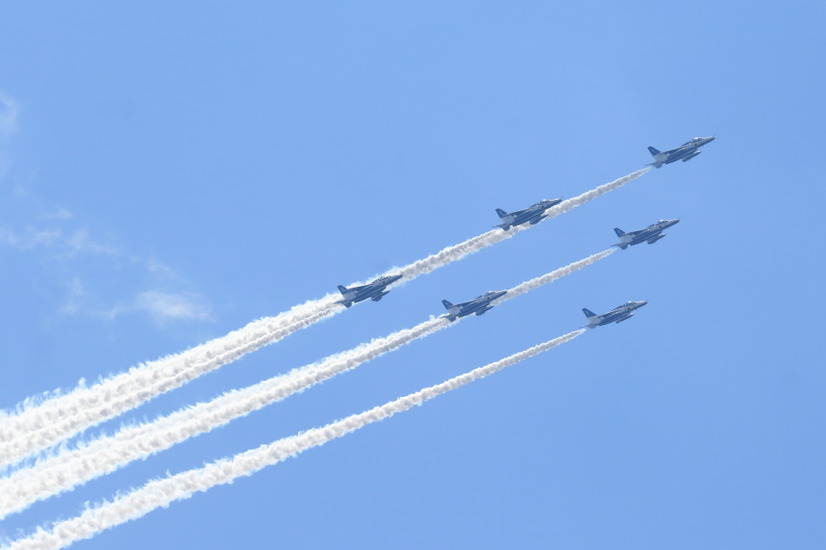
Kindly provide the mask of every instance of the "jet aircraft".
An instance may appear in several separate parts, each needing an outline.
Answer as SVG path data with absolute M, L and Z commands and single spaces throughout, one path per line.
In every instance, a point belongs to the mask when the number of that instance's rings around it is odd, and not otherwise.
M 699 148 L 716 139 L 712 136 L 710 137 L 696 137 L 676 148 L 665 151 L 660 151 L 653 147 L 648 147 L 649 151 L 654 158 L 654 162 L 649 164 L 659 169 L 664 164 L 669 164 L 680 160 L 686 162 L 700 154 Z
M 608 312 L 598 315 L 583 307 L 583 312 L 588 319 L 588 323 L 587 328 L 593 328 L 611 323 L 619 323 L 633 316 L 635 310 L 647 304 L 647 301 L 628 301 Z
M 483 314 L 492 308 L 491 302 L 505 295 L 507 291 L 504 290 L 500 291 L 490 291 L 472 300 L 453 305 L 450 301 L 441 300 L 448 312 L 443 316 L 447 318 L 452 322 L 461 317 L 474 313 L 478 316 Z
M 619 228 L 614 228 L 616 235 L 620 238 L 620 242 L 613 245 L 625 250 L 629 246 L 636 245 L 646 241 L 649 244 L 653 244 L 665 236 L 664 230 L 678 223 L 679 219 L 671 220 L 660 220 L 646 228 L 626 233 Z
M 353 303 L 362 301 L 369 298 L 376 302 L 381 300 L 389 291 L 385 289 L 391 284 L 402 278 L 402 274 L 397 275 L 380 277 L 366 285 L 356 286 L 350 288 L 340 285 L 337 286 L 344 299 L 335 303 L 343 304 L 348 309 Z
M 551 200 L 545 199 L 525 209 L 508 213 L 502 210 L 497 208 L 496 211 L 499 216 L 502 223 L 493 227 L 500 227 L 506 231 L 511 227 L 527 223 L 534 225 L 540 222 L 543 218 L 547 210 L 560 203 L 563 199 L 553 199 Z

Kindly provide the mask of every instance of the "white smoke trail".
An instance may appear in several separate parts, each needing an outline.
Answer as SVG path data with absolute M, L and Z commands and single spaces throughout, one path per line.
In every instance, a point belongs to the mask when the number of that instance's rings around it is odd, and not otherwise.
M 202 468 L 191 470 L 162 479 L 149 482 L 144 486 L 114 500 L 86 510 L 77 517 L 54 524 L 49 532 L 41 528 L 27 538 L 13 541 L 5 550 L 56 550 L 95 535 L 107 529 L 141 517 L 154 510 L 219 485 L 230 483 L 239 478 L 251 475 L 268 466 L 276 464 L 313 447 L 321 446 L 334 439 L 342 437 L 361 428 L 412 408 L 438 396 L 461 387 L 574 339 L 586 330 L 580 329 L 461 375 L 361 413 L 350 416 L 322 427 L 313 429 L 210 464 Z
M 427 273 L 509 238 L 521 231 L 531 227 L 530 225 L 519 225 L 507 231 L 495 229 L 474 237 L 463 242 L 443 249 L 437 253 L 401 268 L 401 272 L 404 276 L 403 280 L 408 280 Z M 651 167 L 647 167 L 595 188 L 570 199 L 565 200 L 548 210 L 547 214 L 544 219 L 549 219 L 570 211 L 575 208 L 624 185 L 640 177 L 650 171 Z M 399 269 L 390 271 L 398 273 Z
M 11 513 L 21 511 L 37 501 L 73 488 L 90 480 L 109 473 L 134 460 L 152 455 L 189 438 L 221 426 L 236 418 L 241 417 L 380 356 L 451 325 L 446 319 L 436 318 L 361 345 L 353 349 L 243 389 L 229 392 L 211 401 L 182 409 L 152 422 L 125 427 L 110 437 L 103 437 L 73 450 L 64 450 L 57 454 L 40 460 L 31 468 L 19 470 L 0 480 L 0 520 Z
M 191 437 L 211 430 L 321 382 L 450 325 L 445 318 L 437 318 L 362 345 L 352 350 L 331 356 L 320 362 L 300 368 L 241 390 L 229 392 L 209 402 L 184 409 L 150 423 L 123 428 L 113 436 L 102 438 L 73 450 L 65 450 L 54 456 L 43 459 L 29 469 L 21 469 L 0 481 L 0 519 L 11 513 L 22 510 L 37 501 L 71 489 L 92 479 L 107 474 L 132 461 L 155 454 Z M 510 289 L 503 300 L 515 297 L 571 274 L 610 255 L 614 250 L 606 250 L 520 284 Z
M 522 283 L 511 289 L 499 301 L 505 301 L 514 298 L 572 273 L 605 258 L 613 253 L 616 249 L 609 249 L 595 254 L 546 274 Z
M 18 414 L 3 419 L 0 428 L 0 466 L 11 464 L 34 452 L 52 445 L 98 423 L 118 415 L 162 393 L 172 390 L 197 377 L 238 359 L 245 354 L 277 341 L 296 331 L 344 309 L 335 304 L 336 296 L 331 294 L 321 299 L 305 303 L 277 316 L 254 321 L 243 328 L 184 352 L 134 367 L 127 371 L 103 380 L 90 387 L 81 386 L 70 392 L 38 404 L 31 403 Z
M 550 219 L 567 212 L 626 184 L 636 179 L 649 172 L 652 168 L 651 165 L 608 183 L 583 193 L 574 198 L 568 199 L 549 209 L 545 219 Z
M 0 467 L 15 463 L 32 453 L 52 445 L 100 422 L 118 415 L 158 395 L 230 362 L 246 354 L 341 310 L 335 306 L 336 295 L 329 294 L 323 298 L 307 302 L 275 317 L 256 321 L 239 330 L 185 352 L 138 366 L 88 387 L 81 386 L 65 395 L 54 397 L 42 403 L 31 401 L 19 413 L 0 418 Z M 513 236 L 531 226 L 518 226 L 509 231 L 493 230 L 446 248 L 435 254 L 389 273 L 401 273 L 404 280 L 411 280 Z M 648 172 L 651 167 L 647 167 L 569 199 L 550 209 L 546 218 L 552 218 L 626 184 Z M 304 322 L 311 317 L 313 322 Z

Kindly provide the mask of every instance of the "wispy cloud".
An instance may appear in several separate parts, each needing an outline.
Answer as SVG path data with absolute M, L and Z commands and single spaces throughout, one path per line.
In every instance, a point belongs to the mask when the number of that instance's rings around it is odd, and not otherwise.
M 29 251 L 37 249 L 43 249 L 56 256 L 72 257 L 84 253 L 115 256 L 120 254 L 114 247 L 105 245 L 90 238 L 88 230 L 81 228 L 63 228 L 50 224 L 39 227 L 29 227 L 22 229 L 13 229 L 6 227 L 0 227 L 0 244 L 4 244 L 20 251 Z
M 75 216 L 72 212 L 65 208 L 60 207 L 50 211 L 43 212 L 40 216 L 41 219 L 47 221 L 57 220 L 62 221 L 66 221 L 71 219 Z
M 173 320 L 207 320 L 211 318 L 211 308 L 197 296 L 191 293 L 184 293 L 176 294 L 158 291 L 147 291 L 138 295 L 135 301 L 135 306 L 138 311 L 143 311 L 151 315 L 155 322 L 160 324 Z
M 0 179 L 4 178 L 11 166 L 10 159 L 6 149 L 10 138 L 17 128 L 19 108 L 18 104 L 10 97 L 0 90 Z
M 0 227 L 0 243 L 21 251 L 28 251 L 40 247 L 46 247 L 50 246 L 60 238 L 60 231 L 49 229 L 27 230 L 21 231 L 8 228 Z
M 18 104 L 10 97 L 4 93 L 0 91 L 0 139 L 6 140 L 17 130 L 17 121 L 19 110 Z
M 124 316 L 139 313 L 148 315 L 158 327 L 163 327 L 172 322 L 179 321 L 207 321 L 212 319 L 212 308 L 204 298 L 192 292 L 181 292 L 177 293 L 157 290 L 150 290 L 139 293 L 130 303 L 113 307 L 101 315 L 111 321 Z
M 27 178 L 16 174 L 9 178 L 10 185 L 1 188 L 0 248 L 7 248 L 32 257 L 55 277 L 55 286 L 65 288 L 65 295 L 54 307 L 60 317 L 83 315 L 112 321 L 126 313 L 147 315 L 158 327 L 176 321 L 206 321 L 212 318 L 212 309 L 206 299 L 190 290 L 190 284 L 174 268 L 155 257 L 136 253 L 113 238 L 101 239 L 101 232 L 90 229 L 70 208 L 41 201 L 32 190 L 33 171 Z M 11 171 L 7 145 L 18 128 L 20 108 L 15 100 L 0 90 L 0 180 Z
M 105 242 L 93 237 L 89 229 L 77 225 L 74 214 L 66 208 L 57 208 L 43 213 L 27 217 L 32 220 L 24 227 L 15 228 L 0 226 L 0 245 L 5 245 L 20 251 L 30 251 L 40 249 L 53 258 L 70 259 L 80 255 L 99 256 L 108 256 L 121 259 L 159 278 L 173 279 L 177 277 L 173 269 L 154 257 L 146 258 L 134 254 L 129 255 L 119 249 L 117 245 Z M 36 206 L 20 204 L 22 209 L 39 208 Z
M 91 253 L 101 255 L 105 255 L 116 256 L 120 254 L 118 250 L 111 246 L 108 246 L 94 240 L 89 235 L 89 231 L 85 229 L 76 229 L 66 236 L 65 244 L 68 255 L 75 255 L 83 253 Z
M 127 254 L 116 246 L 96 240 L 88 229 L 73 227 L 74 217 L 67 209 L 57 209 L 56 214 L 40 217 L 45 220 L 44 226 L 19 229 L 0 227 L 0 246 L 7 246 L 22 253 L 35 254 L 63 273 L 61 285 L 68 290 L 59 311 L 62 316 L 86 314 L 112 321 L 126 314 L 147 314 L 157 326 L 163 327 L 174 321 L 206 321 L 212 319 L 212 309 L 203 297 L 193 292 L 175 289 L 187 284 L 173 268 L 154 257 L 147 258 L 133 254 Z M 111 287 L 115 277 L 122 279 L 122 284 L 116 284 L 121 292 L 127 292 L 131 280 L 138 278 L 143 289 L 131 291 L 133 297 L 124 301 L 124 296 L 104 298 L 102 287 Z
M 69 287 L 68 296 L 64 304 L 59 311 L 66 315 L 72 315 L 77 313 L 81 308 L 86 292 L 82 283 L 79 278 L 76 277 L 71 280 L 68 286 Z
M 169 279 L 175 279 L 178 277 L 174 270 L 167 265 L 155 258 L 151 258 L 145 261 L 138 260 L 145 264 L 145 266 L 149 273 L 160 278 Z

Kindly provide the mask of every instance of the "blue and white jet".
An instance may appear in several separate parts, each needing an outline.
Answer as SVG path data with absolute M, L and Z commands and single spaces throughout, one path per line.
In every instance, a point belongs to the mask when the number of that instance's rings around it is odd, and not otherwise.
M 447 318 L 452 322 L 458 318 L 466 316 L 474 313 L 478 316 L 482 315 L 493 307 L 492 302 L 505 295 L 507 291 L 504 290 L 500 291 L 490 291 L 472 300 L 453 305 L 450 301 L 444 300 L 441 301 L 448 312 L 442 316 Z
M 653 244 L 665 236 L 664 230 L 678 223 L 679 219 L 671 220 L 660 220 L 646 228 L 626 233 L 619 228 L 614 228 L 616 235 L 620 238 L 620 242 L 613 245 L 625 250 L 629 246 L 633 246 L 645 242 L 649 244 Z
M 598 315 L 585 308 L 582 310 L 588 320 L 588 324 L 585 328 L 594 328 L 612 323 L 619 323 L 628 319 L 634 315 L 635 310 L 647 304 L 647 301 L 628 301 L 608 312 Z
M 525 209 L 508 213 L 497 207 L 496 211 L 500 218 L 501 223 L 493 227 L 500 227 L 506 231 L 511 227 L 527 223 L 534 225 L 540 222 L 545 216 L 547 210 L 560 203 L 563 199 L 553 199 L 551 200 L 545 199 Z
M 669 164 L 680 160 L 686 162 L 700 154 L 699 148 L 714 140 L 716 138 L 712 136 L 710 137 L 696 137 L 676 148 L 665 151 L 660 151 L 653 147 L 649 146 L 648 149 L 655 161 L 649 164 L 659 169 L 664 164 Z
M 353 304 L 367 299 L 371 299 L 376 302 L 381 300 L 381 298 L 390 292 L 386 288 L 391 284 L 401 279 L 403 274 L 380 277 L 366 285 L 356 286 L 349 288 L 338 284 L 338 288 L 344 299 L 335 303 L 342 304 L 349 309 Z

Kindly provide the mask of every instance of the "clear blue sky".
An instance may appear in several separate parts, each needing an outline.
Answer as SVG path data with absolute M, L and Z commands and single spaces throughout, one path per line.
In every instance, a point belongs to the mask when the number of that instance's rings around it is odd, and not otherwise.
M 210 491 L 79 544 L 77 548 L 541 548 L 716 549 L 823 548 L 826 543 L 823 322 L 824 288 L 823 178 L 826 10 L 822 2 L 699 2 L 609 3 L 358 2 L 267 7 L 206 2 L 170 5 L 166 2 L 7 4 L 0 22 L 0 336 L 0 407 L 8 408 L 42 391 L 73 386 L 191 346 L 392 267 L 409 263 L 498 224 L 494 208 L 516 210 L 544 198 L 567 198 L 638 169 L 651 159 L 645 147 L 672 148 L 697 135 L 718 135 L 698 159 L 665 167 L 559 218 L 397 289 L 377 305 L 370 301 L 199 379 L 83 436 L 114 430 L 124 421 L 149 418 L 254 382 L 422 321 L 442 310 L 440 299 L 459 301 L 527 280 L 615 243 L 612 228 L 637 229 L 664 217 L 682 219 L 656 246 L 640 245 L 306 392 L 3 521 L 0 537 L 11 537 L 123 490 L 363 410 L 582 326 L 582 306 L 601 312 L 629 299 L 650 301 L 630 322 L 598 329 L 526 363 L 233 484 Z

